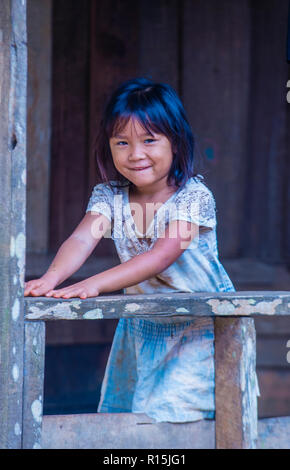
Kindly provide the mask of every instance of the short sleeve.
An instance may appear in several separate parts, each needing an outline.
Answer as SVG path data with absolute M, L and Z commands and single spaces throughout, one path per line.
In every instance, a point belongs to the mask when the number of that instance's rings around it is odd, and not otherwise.
M 113 206 L 113 193 L 111 187 L 106 183 L 101 183 L 96 185 L 93 189 L 92 193 L 87 206 L 86 212 L 92 211 L 100 213 L 107 217 L 112 222 Z
M 216 227 L 216 206 L 214 197 L 212 193 L 205 185 L 201 184 L 191 185 L 180 192 L 171 205 L 169 212 L 169 221 L 178 220 L 184 220 L 195 224 L 201 226 L 212 228 Z

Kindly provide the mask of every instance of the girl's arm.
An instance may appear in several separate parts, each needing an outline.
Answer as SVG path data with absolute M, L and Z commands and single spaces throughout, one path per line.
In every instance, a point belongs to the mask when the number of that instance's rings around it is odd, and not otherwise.
M 87 213 L 68 239 L 63 242 L 47 271 L 40 279 L 31 280 L 25 284 L 24 296 L 30 294 L 37 296 L 45 294 L 56 286 L 60 284 L 78 270 L 90 255 L 110 225 L 110 221 L 104 216 L 98 213 L 91 211 Z
M 174 221 L 169 225 L 164 233 L 163 237 L 159 238 L 152 249 L 145 253 L 136 256 L 130 260 L 85 280 L 63 289 L 52 291 L 48 294 L 57 297 L 63 297 L 67 298 L 77 296 L 85 298 L 99 295 L 99 293 L 113 292 L 142 282 L 160 273 L 170 266 L 183 252 L 197 235 L 199 230 L 198 226 L 185 221 Z

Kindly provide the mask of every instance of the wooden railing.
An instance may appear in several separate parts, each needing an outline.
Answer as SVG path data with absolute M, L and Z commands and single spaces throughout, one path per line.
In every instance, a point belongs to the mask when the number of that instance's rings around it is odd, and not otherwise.
M 42 297 L 38 298 L 25 298 L 25 338 L 23 416 L 23 448 L 36 448 L 43 445 L 42 432 L 42 414 L 45 344 L 45 322 L 60 320 L 91 320 L 119 318 L 144 318 L 148 319 L 181 317 L 185 320 L 196 317 L 209 316 L 214 318 L 215 346 L 215 420 L 210 423 L 201 422 L 192 423 L 191 430 L 192 444 L 186 429 L 189 423 L 180 424 L 162 423 L 168 427 L 168 445 L 173 429 L 180 434 L 187 432 L 187 446 L 195 448 L 197 444 L 202 448 L 210 447 L 243 449 L 256 448 L 258 431 L 257 402 L 255 383 L 256 359 L 256 339 L 254 321 L 254 316 L 290 315 L 290 292 L 244 292 L 216 293 L 129 295 L 102 296 L 83 300 L 76 298 L 66 300 Z M 105 442 L 111 442 L 110 446 L 120 447 L 120 441 L 127 447 L 137 448 L 140 440 L 141 429 L 137 414 L 117 414 L 105 415 L 100 413 L 95 415 L 59 416 L 50 416 L 43 422 L 46 446 L 64 445 L 74 449 L 80 440 L 79 429 L 86 433 L 90 445 L 95 448 L 102 448 Z M 159 444 L 153 431 L 147 434 L 146 446 L 164 447 L 164 433 Z M 122 439 L 118 432 L 112 440 L 112 428 L 119 429 L 122 422 Z M 150 423 L 145 415 L 140 421 Z M 151 422 L 151 428 L 161 426 Z

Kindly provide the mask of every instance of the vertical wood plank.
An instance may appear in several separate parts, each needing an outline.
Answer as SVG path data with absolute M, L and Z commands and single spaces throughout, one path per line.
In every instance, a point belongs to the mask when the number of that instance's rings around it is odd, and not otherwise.
M 237 318 L 221 317 L 215 319 L 215 396 L 216 444 L 217 449 L 247 449 L 256 448 L 257 436 L 257 404 L 255 375 L 256 367 L 256 340 L 254 318 Z
M 86 203 L 91 193 L 93 186 L 101 181 L 98 174 L 94 152 L 94 145 L 101 117 L 106 101 L 113 90 L 122 82 L 136 76 L 138 63 L 139 33 L 138 3 L 134 0 L 91 0 L 90 5 L 90 102 L 89 147 L 88 184 L 86 188 Z M 96 254 L 111 256 L 112 251 L 116 252 L 113 240 L 104 238 L 96 248 Z
M 179 83 L 179 69 L 178 71 L 180 46 L 179 39 L 179 6 L 183 3 L 179 0 L 160 0 L 156 2 L 156 0 L 139 0 L 138 4 L 139 6 L 139 42 L 138 71 L 139 75 L 145 76 L 157 81 L 168 83 L 178 91 Z
M 88 153 L 89 75 L 89 0 L 58 0 L 53 2 L 52 19 L 52 30 L 53 34 L 52 53 L 53 62 L 52 69 L 52 131 L 51 154 L 50 191 L 50 232 L 49 246 L 51 251 L 56 251 L 60 245 L 71 233 L 84 215 L 82 205 L 87 193 Z
M 26 229 L 27 237 L 27 252 L 46 253 L 48 249 L 49 217 L 50 142 L 51 132 L 51 47 L 52 43 L 51 22 L 52 0 L 31 0 L 28 2 L 27 21 L 28 50 L 27 123 L 27 225 Z
M 248 149 L 247 145 L 250 60 L 250 8 L 249 1 L 215 0 L 184 0 L 183 25 L 183 64 L 182 95 L 198 145 L 196 156 L 200 171 L 205 177 L 216 198 L 218 223 L 217 230 L 218 239 L 222 239 L 221 256 L 231 258 L 240 254 L 241 234 L 245 229 L 244 204 L 246 185 L 246 161 Z M 200 152 L 202 157 L 200 162 Z
M 34 449 L 41 448 L 41 435 L 42 425 L 43 403 L 44 373 L 45 347 L 45 322 L 25 322 L 24 377 L 23 410 L 23 440 L 22 447 L 25 449 Z
M 251 92 L 249 96 L 249 125 L 248 129 L 249 149 L 247 156 L 247 181 L 248 189 L 245 195 L 245 217 L 247 217 L 247 229 L 242 231 L 243 237 L 243 249 L 248 257 L 258 258 L 269 263 L 284 263 L 287 251 L 287 218 L 289 214 L 289 204 L 287 207 L 287 193 L 289 186 L 289 145 L 287 148 L 287 137 L 289 140 L 290 128 L 287 124 L 287 110 L 289 106 L 286 101 L 286 85 L 289 73 L 289 66 L 285 60 L 288 6 L 288 0 L 280 0 L 278 5 L 275 0 L 254 0 L 251 7 L 252 22 L 251 39 L 251 71 L 249 79 Z
M 26 193 L 26 105 L 27 59 L 26 11 L 26 0 L 2 0 L 0 11 L 0 164 L 0 283 L 1 287 L 0 308 L 0 448 L 5 449 L 9 448 L 16 449 L 21 447 L 22 421 L 23 343 L 24 326 L 23 317 L 24 299 L 23 295 L 24 289 Z
M 122 82 L 128 79 L 135 77 L 137 71 L 139 51 L 139 31 L 138 2 L 131 0 L 100 0 L 97 2 L 91 0 L 91 10 L 90 14 L 91 22 L 90 53 L 90 158 L 89 181 L 88 196 L 99 177 L 96 166 L 93 149 L 96 136 L 101 117 L 106 101 L 113 90 Z
M 289 273 L 290 271 L 290 210 L 287 209 L 287 213 L 285 222 L 284 241 L 283 239 L 285 249 L 284 254 L 284 259 Z M 287 84 L 288 82 L 289 86 L 286 90 L 286 94 L 287 92 L 289 97 L 289 102 L 287 102 L 286 122 L 286 126 L 288 130 L 286 138 L 286 148 L 290 149 L 290 70 L 288 70 Z M 285 192 L 285 206 L 289 209 L 290 205 L 290 184 L 287 185 Z M 286 168 L 286 181 L 290 182 L 290 160 L 288 157 Z M 290 21 L 290 4 L 289 6 L 289 23 Z M 289 32 L 289 43 L 290 41 L 290 31 Z M 290 29 L 290 24 L 288 28 Z

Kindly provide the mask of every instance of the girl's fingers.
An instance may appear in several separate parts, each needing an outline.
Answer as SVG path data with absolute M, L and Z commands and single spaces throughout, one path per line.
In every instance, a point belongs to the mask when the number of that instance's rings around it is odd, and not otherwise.
M 61 292 L 58 291 L 56 291 L 52 293 L 53 297 L 57 297 L 57 298 L 62 296 L 63 294 L 63 292 L 59 291 Z
M 29 290 L 30 294 L 36 296 L 40 295 L 41 294 L 41 290 L 37 287 L 33 287 L 33 288 Z
M 77 292 L 74 290 L 66 290 L 62 291 L 55 291 L 53 294 L 53 296 L 59 298 L 59 297 L 68 298 L 74 295 Z
M 61 297 L 67 299 L 73 297 L 77 297 L 77 295 L 73 292 L 69 293 L 67 293 L 62 295 Z
M 54 292 L 54 290 L 52 290 L 48 291 L 45 295 L 45 296 L 50 297 Z
M 88 294 L 81 288 L 77 288 L 67 287 L 67 288 L 59 290 L 52 290 L 48 291 L 45 295 L 48 297 L 52 296 L 56 298 L 61 298 L 59 297 L 65 298 L 78 297 L 83 298 L 87 298 Z
M 45 283 L 42 283 L 32 289 L 31 292 L 32 292 L 38 295 L 44 295 L 46 293 L 47 285 L 46 287 Z
M 41 292 L 41 286 L 36 286 L 32 288 L 31 291 L 32 292 L 37 293 Z
M 86 297 L 86 293 L 78 289 L 79 290 L 75 290 L 67 293 L 62 296 L 65 298 L 77 297 L 81 297 L 84 298 L 81 296 L 85 295 Z
M 78 289 L 75 285 L 73 286 L 67 286 L 66 288 L 60 289 L 56 289 L 58 290 L 52 289 L 54 290 L 48 291 L 53 295 L 59 297 L 68 294 L 72 292 L 80 291 L 80 286 Z
M 33 291 L 42 285 L 42 284 L 41 280 L 40 282 L 34 282 L 30 284 L 28 282 L 25 286 L 25 292 L 26 294 Z
M 87 293 L 78 289 L 76 290 L 65 291 L 57 292 L 52 292 L 52 295 L 55 297 L 59 298 L 61 297 L 66 299 L 69 298 L 74 297 L 87 298 Z

